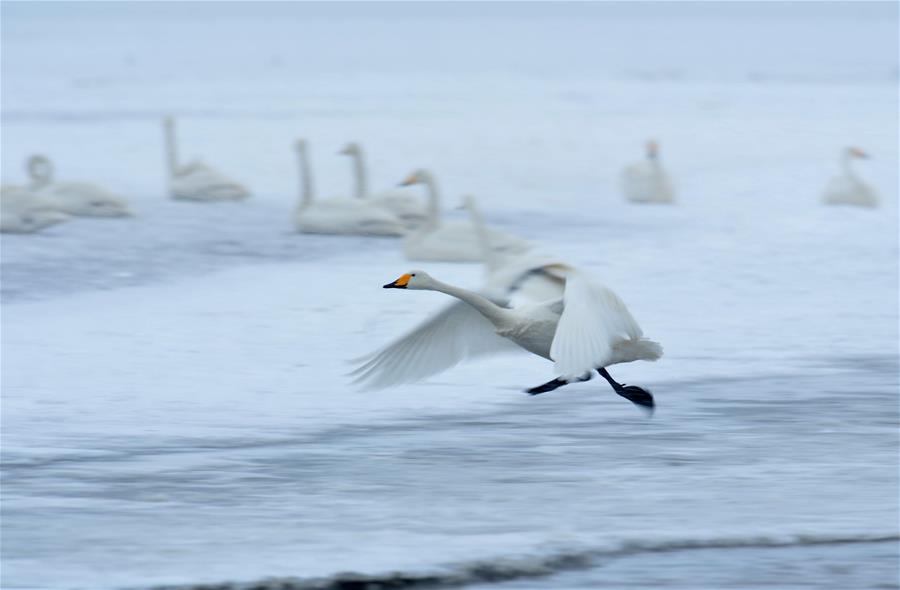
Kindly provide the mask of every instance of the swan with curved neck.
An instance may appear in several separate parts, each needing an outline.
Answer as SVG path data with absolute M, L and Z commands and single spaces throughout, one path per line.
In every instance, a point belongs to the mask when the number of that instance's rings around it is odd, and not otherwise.
M 674 192 L 670 178 L 659 159 L 659 144 L 653 140 L 649 140 L 645 146 L 645 159 L 628 166 L 623 170 L 621 182 L 623 192 L 628 200 L 637 203 L 648 203 L 665 204 L 674 202 Z
M 29 190 L 38 196 L 55 203 L 57 209 L 69 215 L 93 217 L 124 217 L 132 215 L 127 200 L 93 183 L 81 182 L 55 182 L 54 177 L 54 168 L 52 162 L 44 155 L 33 155 L 26 161 L 26 168 L 31 180 Z
M 853 167 L 853 161 L 860 159 L 868 159 L 869 155 L 858 147 L 848 147 L 842 151 L 840 160 L 842 173 L 831 180 L 826 187 L 823 196 L 823 200 L 826 204 L 835 205 L 850 205 L 869 208 L 878 207 L 879 201 L 876 191 L 859 177 Z
M 404 250 L 407 257 L 412 260 L 463 262 L 482 261 L 484 258 L 476 227 L 470 222 L 441 220 L 441 197 L 437 181 L 429 171 L 420 169 L 409 175 L 401 184 L 405 186 L 420 184 L 425 186 L 428 195 L 427 208 L 427 217 L 423 225 L 407 237 L 404 243 Z M 530 244 L 526 241 L 510 234 L 488 229 L 492 250 L 504 254 L 520 253 L 530 249 Z
M 163 121 L 167 167 L 169 174 L 169 188 L 171 197 L 175 199 L 207 202 L 212 201 L 228 201 L 241 200 L 249 196 L 250 192 L 246 187 L 199 160 L 195 160 L 187 164 L 180 164 L 178 156 L 175 123 L 174 117 L 166 116 Z
M 460 300 L 382 350 L 361 359 L 353 373 L 359 382 L 378 388 L 413 382 L 443 371 L 466 359 L 507 350 L 517 347 L 554 362 L 558 377 L 526 391 L 533 395 L 548 392 L 573 382 L 589 380 L 596 370 L 618 394 L 651 412 L 655 405 L 652 394 L 645 389 L 616 382 L 605 368 L 611 365 L 639 360 L 656 360 L 662 356 L 662 348 L 658 343 L 644 338 L 642 331 L 621 300 L 608 288 L 590 283 L 578 272 L 566 265 L 564 290 L 561 298 L 510 308 L 501 300 L 439 281 L 422 270 L 409 271 L 383 287 L 387 289 L 428 290 L 441 292 Z
M 398 236 L 405 234 L 405 228 L 395 214 L 359 199 L 329 199 L 322 201 L 316 201 L 312 169 L 310 163 L 308 142 L 302 138 L 295 142 L 294 147 L 297 157 L 300 185 L 297 206 L 294 217 L 295 226 L 298 231 L 305 233 L 351 235 Z
M 360 144 L 351 141 L 338 153 L 350 157 L 353 163 L 354 179 L 354 193 L 356 198 L 368 200 L 373 204 L 386 209 L 397 215 L 404 223 L 411 227 L 415 227 L 421 224 L 426 218 L 426 210 L 422 200 L 401 191 L 381 191 L 375 194 L 370 194 L 368 184 L 368 177 L 364 151 Z
M 62 211 L 55 201 L 41 197 L 23 186 L 4 185 L 0 187 L 0 233 L 34 233 L 56 224 L 69 220 L 70 216 Z

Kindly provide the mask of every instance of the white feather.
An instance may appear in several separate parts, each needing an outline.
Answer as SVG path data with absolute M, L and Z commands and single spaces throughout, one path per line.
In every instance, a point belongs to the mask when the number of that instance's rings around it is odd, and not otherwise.
M 392 343 L 372 354 L 357 360 L 361 365 L 351 373 L 356 376 L 355 381 L 373 389 L 378 389 L 421 380 L 444 371 L 465 360 L 497 353 L 521 350 L 510 341 L 496 334 L 494 327 L 486 318 L 468 304 L 460 301 L 446 306 L 439 312 Z
M 550 349 L 550 357 L 554 361 L 557 373 L 566 378 L 574 378 L 599 367 L 607 366 L 613 359 L 613 346 L 622 341 L 642 339 L 642 331 L 621 299 L 609 289 L 601 285 L 593 285 L 580 273 L 571 270 L 567 276 L 563 302 L 564 307 Z

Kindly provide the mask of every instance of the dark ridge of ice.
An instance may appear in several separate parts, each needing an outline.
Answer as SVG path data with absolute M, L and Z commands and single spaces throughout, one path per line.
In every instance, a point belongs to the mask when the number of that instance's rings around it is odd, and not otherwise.
M 563 571 L 585 569 L 596 566 L 604 560 L 654 553 L 663 553 L 715 549 L 773 548 L 896 542 L 900 541 L 900 534 L 884 535 L 830 536 L 797 535 L 789 538 L 756 537 L 658 542 L 630 541 L 612 549 L 589 549 L 558 552 L 544 556 L 498 559 L 457 564 L 440 571 L 406 572 L 389 572 L 382 574 L 340 573 L 324 578 L 273 578 L 250 582 L 229 582 L 156 587 L 152 590 L 392 590 L 463 587 L 472 584 L 499 583 L 522 579 L 546 577 Z

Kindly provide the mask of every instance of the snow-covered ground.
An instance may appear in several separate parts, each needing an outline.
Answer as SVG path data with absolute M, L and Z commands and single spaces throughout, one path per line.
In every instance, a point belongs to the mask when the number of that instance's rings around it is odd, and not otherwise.
M 2 182 L 24 182 L 23 159 L 36 151 L 52 156 L 60 178 L 93 180 L 130 197 L 138 214 L 129 220 L 74 220 L 36 236 L 2 236 L 2 330 L 3 588 L 115 588 L 359 572 L 450 572 L 462 584 L 473 563 L 497 563 L 525 577 L 580 566 L 558 578 L 519 580 L 514 587 L 871 587 L 895 584 L 898 507 L 898 188 L 897 7 L 891 4 L 739 5 L 343 5 L 3 4 Z M 350 162 L 334 153 L 349 139 L 368 147 L 373 188 L 390 187 L 415 167 L 434 170 L 450 211 L 463 193 L 477 194 L 490 221 L 592 271 L 625 299 L 647 333 L 667 347 L 662 362 L 615 367 L 615 377 L 653 388 L 660 408 L 650 421 L 595 380 L 531 399 L 520 391 L 552 377 L 550 364 L 528 356 L 499 358 L 461 367 L 419 385 L 378 392 L 359 392 L 348 383 L 346 361 L 388 341 L 445 302 L 441 294 L 384 291 L 379 286 L 416 266 L 448 281 L 478 286 L 482 270 L 474 266 L 407 262 L 396 240 L 296 235 L 289 222 L 297 191 L 291 143 L 299 135 L 310 139 L 321 195 L 350 193 Z M 166 200 L 160 121 L 162 113 L 178 114 L 184 155 L 198 154 L 255 190 L 247 203 L 200 205 Z M 645 138 L 656 137 L 678 188 L 676 207 L 633 206 L 622 201 L 617 184 L 620 167 L 638 158 Z M 860 145 L 875 157 L 858 170 L 880 193 L 883 207 L 872 211 L 821 206 L 818 200 L 843 145 Z

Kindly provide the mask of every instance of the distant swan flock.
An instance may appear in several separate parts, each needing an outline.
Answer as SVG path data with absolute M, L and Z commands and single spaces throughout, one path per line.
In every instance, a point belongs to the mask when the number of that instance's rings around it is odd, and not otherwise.
M 366 156 L 360 142 L 349 142 L 337 153 L 350 158 L 354 190 L 352 197 L 333 197 L 321 200 L 316 197 L 307 140 L 299 138 L 294 144 L 299 168 L 300 190 L 293 218 L 295 228 L 299 233 L 403 237 L 403 250 L 409 260 L 467 262 L 483 260 L 477 240 L 475 223 L 443 219 L 438 184 L 433 174 L 425 169 L 416 170 L 400 183 L 400 187 L 425 186 L 424 198 L 401 188 L 370 192 Z M 135 214 L 126 198 L 93 183 L 55 180 L 53 164 L 47 156 L 38 154 L 28 158 L 26 168 L 30 182 L 26 185 L 3 184 L 0 194 L 0 231 L 7 233 L 35 233 L 76 217 L 129 217 Z M 195 159 L 185 164 L 180 161 L 175 117 L 167 116 L 162 119 L 167 188 L 171 199 L 206 203 L 244 200 L 252 194 L 247 187 L 204 162 Z M 675 190 L 671 177 L 661 161 L 659 142 L 650 139 L 645 145 L 645 159 L 623 167 L 619 186 L 627 202 L 643 204 L 675 204 Z M 878 192 L 858 176 L 852 161 L 869 157 L 861 148 L 847 147 L 841 153 L 841 173 L 829 181 L 822 194 L 823 204 L 875 208 L 879 206 Z M 489 228 L 493 250 L 506 255 L 522 253 L 531 247 L 525 239 Z

